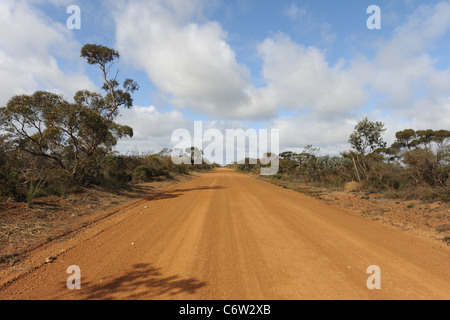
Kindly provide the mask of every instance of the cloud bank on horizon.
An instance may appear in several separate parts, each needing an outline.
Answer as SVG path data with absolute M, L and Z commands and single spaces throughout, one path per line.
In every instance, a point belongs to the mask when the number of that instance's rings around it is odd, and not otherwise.
M 258 1 L 254 0 L 216 1 L 197 0 L 105 1 L 3 0 L 0 5 L 0 105 L 4 104 L 14 95 L 42 89 L 60 93 L 70 99 L 78 89 L 100 90 L 99 74 L 79 57 L 79 50 L 85 43 L 98 43 L 113 47 L 120 52 L 120 75 L 137 80 L 142 88 L 135 96 L 135 108 L 121 111 L 120 121 L 134 127 L 135 137 L 118 142 L 117 151 L 157 151 L 170 145 L 171 132 L 177 128 L 191 128 L 194 120 L 204 120 L 207 126 L 224 130 L 228 128 L 276 128 L 280 130 L 280 146 L 282 150 L 300 150 L 309 143 L 331 155 L 349 149 L 348 137 L 357 121 L 364 117 L 385 122 L 387 129 L 385 140 L 392 141 L 395 132 L 406 128 L 423 129 L 450 129 L 450 45 L 447 41 L 450 29 L 450 1 L 341 1 L 331 4 L 325 1 Z M 74 4 L 81 8 L 81 30 L 70 30 L 66 27 L 67 7 Z M 382 29 L 368 30 L 366 8 L 373 4 L 380 6 Z

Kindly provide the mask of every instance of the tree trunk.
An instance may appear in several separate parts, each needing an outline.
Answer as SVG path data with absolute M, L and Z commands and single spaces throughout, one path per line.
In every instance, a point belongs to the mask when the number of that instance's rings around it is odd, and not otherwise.
M 352 155 L 352 158 L 354 166 L 356 173 L 359 183 L 361 183 L 361 180 L 357 167 L 354 157 Z

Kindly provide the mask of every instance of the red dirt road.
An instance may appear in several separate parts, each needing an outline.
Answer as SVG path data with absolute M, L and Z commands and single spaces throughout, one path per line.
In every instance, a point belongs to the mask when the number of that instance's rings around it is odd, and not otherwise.
M 157 198 L 138 202 L 105 219 L 90 226 L 71 238 L 53 242 L 30 253 L 28 261 L 0 272 L 0 299 L 236 299 L 450 299 L 450 248 L 442 243 L 383 225 L 346 211 L 338 209 L 294 191 L 285 189 L 226 169 L 219 169 L 192 180 L 178 184 Z M 81 290 L 69 290 L 66 285 L 68 277 L 67 268 L 72 265 L 80 266 L 81 274 Z M 381 289 L 368 290 L 366 283 L 368 277 L 367 268 L 372 265 L 380 266 L 381 273 Z M 53 263 L 46 264 L 45 260 L 49 255 L 58 257 Z

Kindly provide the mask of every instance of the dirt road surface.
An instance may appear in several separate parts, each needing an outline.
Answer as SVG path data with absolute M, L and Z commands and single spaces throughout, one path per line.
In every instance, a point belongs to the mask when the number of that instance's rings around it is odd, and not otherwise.
M 23 263 L 0 272 L 0 299 L 11 299 L 237 299 L 450 299 L 450 249 L 447 245 L 387 226 L 330 206 L 320 201 L 291 190 L 287 190 L 227 169 L 219 169 L 193 180 L 181 183 L 156 198 L 138 201 L 103 220 L 87 227 L 76 235 L 50 243 L 33 251 Z M 372 265 L 379 266 L 381 288 L 369 290 L 367 286 L 367 268 Z M 78 266 L 81 273 L 81 289 L 67 289 L 67 279 L 71 276 L 66 269 L 73 265 Z M 53 263 L 44 263 L 47 256 L 56 256 Z

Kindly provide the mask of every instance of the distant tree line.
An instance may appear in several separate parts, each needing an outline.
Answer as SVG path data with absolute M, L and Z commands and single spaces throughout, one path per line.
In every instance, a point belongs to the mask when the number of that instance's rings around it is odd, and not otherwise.
M 389 148 L 381 136 L 385 129 L 383 122 L 373 122 L 365 118 L 357 123 L 349 138 L 351 150 L 341 152 L 339 156 L 319 156 L 319 149 L 309 145 L 300 153 L 286 151 L 279 154 L 280 168 L 278 174 L 274 175 L 273 179 L 283 179 L 303 183 L 311 183 L 315 185 L 339 189 L 343 187 L 347 182 L 358 181 L 365 190 L 371 192 L 384 192 L 387 197 L 393 197 L 450 200 L 450 130 L 419 130 L 407 129 L 397 132 L 395 141 Z M 259 172 L 262 163 L 251 165 L 247 158 L 244 164 L 235 163 L 230 166 L 244 172 Z

